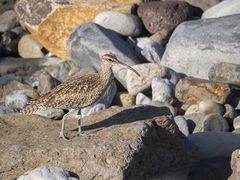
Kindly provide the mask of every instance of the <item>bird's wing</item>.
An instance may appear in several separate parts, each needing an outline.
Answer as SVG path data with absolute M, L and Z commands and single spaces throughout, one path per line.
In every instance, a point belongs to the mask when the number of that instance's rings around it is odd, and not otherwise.
M 92 74 L 90 75 L 79 77 L 74 77 L 64 82 L 56 87 L 46 94 L 41 97 L 37 100 L 31 103 L 31 105 L 36 104 L 41 104 L 46 107 L 61 108 L 65 109 L 64 108 L 68 109 L 69 108 L 73 108 L 82 107 L 90 105 L 96 101 L 101 95 L 102 94 L 105 87 L 101 87 L 101 83 L 99 83 L 99 76 L 96 74 Z

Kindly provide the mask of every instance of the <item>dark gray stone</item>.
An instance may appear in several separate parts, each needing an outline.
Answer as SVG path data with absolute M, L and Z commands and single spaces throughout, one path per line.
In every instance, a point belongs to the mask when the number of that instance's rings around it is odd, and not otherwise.
M 161 64 L 170 67 L 177 72 L 196 77 L 204 79 L 208 79 L 208 73 L 210 69 L 214 64 L 222 62 L 233 63 L 238 63 L 240 54 L 240 34 L 239 36 L 240 26 L 239 21 L 240 15 L 233 15 L 220 18 L 212 19 L 197 20 L 193 21 L 185 22 L 178 26 L 172 35 L 169 41 L 168 45 L 164 54 L 161 61 Z
M 199 121 L 195 129 L 194 128 L 194 133 L 199 132 L 216 131 L 228 131 L 229 129 L 228 123 L 227 122 L 225 118 L 221 115 L 217 113 L 213 113 L 203 117 L 205 118 L 201 120 L 203 121 Z
M 67 47 L 69 54 L 74 62 L 81 67 L 90 66 L 94 67 L 95 69 L 99 70 L 100 66 L 100 60 L 102 55 L 108 53 L 112 53 L 116 55 L 119 60 L 129 65 L 134 65 L 139 63 L 136 53 L 131 49 L 130 49 L 129 45 L 114 32 L 98 25 L 93 23 L 89 23 L 83 25 L 76 29 L 76 31 L 70 36 Z M 116 66 L 113 70 L 115 76 L 124 86 L 125 84 L 126 68 L 123 69 Z
M 200 133 L 196 133 L 192 134 L 187 137 L 190 141 L 191 142 L 197 146 L 200 153 L 200 158 L 202 159 L 206 159 L 218 157 L 231 157 L 232 152 L 235 150 L 240 148 L 240 135 L 228 132 L 204 132 Z
M 149 32 L 153 34 L 157 32 L 161 32 L 163 28 L 170 32 L 174 30 L 177 25 L 190 18 L 192 14 L 191 8 L 188 3 L 184 2 L 172 1 L 168 1 L 164 2 L 160 1 L 151 1 L 153 2 L 149 2 L 141 3 L 139 6 L 137 11 L 138 15 L 142 20 L 144 24 L 144 25 Z

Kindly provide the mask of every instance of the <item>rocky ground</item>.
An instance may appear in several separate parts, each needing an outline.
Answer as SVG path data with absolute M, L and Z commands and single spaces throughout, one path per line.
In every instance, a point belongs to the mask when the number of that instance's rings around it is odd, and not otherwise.
M 211 0 L 163 1 L 119 0 L 115 1 L 101 0 L 97 2 L 93 0 L 26 0 L 10 1 L 0 0 L 0 164 L 0 179 L 9 180 L 15 179 L 24 180 L 44 179 L 48 180 L 103 179 L 118 179 L 203 180 L 238 180 L 240 175 L 240 42 L 240 4 L 239 0 Z M 88 107 L 80 109 L 84 135 L 77 136 L 77 122 L 69 119 L 66 123 L 66 132 L 70 140 L 66 141 L 58 137 L 61 125 L 61 119 L 68 111 L 64 109 L 46 109 L 29 116 L 19 113 L 20 109 L 24 108 L 31 99 L 36 99 L 71 77 L 95 73 L 99 70 L 101 55 L 112 52 L 121 60 L 132 67 L 142 76 L 138 78 L 133 72 L 117 67 L 113 67 L 115 79 L 98 102 Z

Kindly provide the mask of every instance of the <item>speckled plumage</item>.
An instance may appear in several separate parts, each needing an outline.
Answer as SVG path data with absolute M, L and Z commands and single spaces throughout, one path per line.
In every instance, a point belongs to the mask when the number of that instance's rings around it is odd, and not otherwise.
M 65 139 L 69 139 L 64 135 L 65 120 L 74 110 L 78 110 L 83 107 L 91 105 L 97 101 L 100 98 L 112 81 L 114 77 L 111 67 L 114 65 L 122 65 L 130 69 L 139 75 L 136 71 L 129 66 L 119 61 L 118 60 L 115 55 L 110 54 L 106 54 L 102 56 L 101 67 L 99 73 L 86 75 L 77 77 L 73 77 L 64 82 L 56 87 L 46 94 L 42 96 L 38 99 L 30 102 L 28 106 L 20 111 L 24 114 L 32 114 L 40 110 L 48 108 L 52 108 L 69 109 L 70 111 L 66 114 L 64 116 L 62 120 L 62 127 L 60 133 L 60 137 Z M 80 119 L 81 119 L 81 115 L 76 114 L 75 116 L 78 121 L 79 127 L 79 134 L 82 134 Z

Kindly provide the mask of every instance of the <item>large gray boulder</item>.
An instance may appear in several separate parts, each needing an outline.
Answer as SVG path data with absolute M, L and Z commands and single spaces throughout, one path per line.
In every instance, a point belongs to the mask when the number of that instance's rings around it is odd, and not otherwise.
M 93 67 L 98 70 L 100 69 L 101 56 L 107 53 L 112 53 L 116 55 L 119 60 L 129 65 L 134 65 L 139 63 L 138 58 L 134 50 L 132 50 L 129 46 L 118 34 L 113 31 L 93 23 L 87 23 L 89 24 L 84 24 L 75 30 L 69 38 L 67 48 L 68 48 L 68 52 L 70 56 L 75 64 L 81 67 L 89 66 Z M 120 68 L 116 67 L 112 69 L 116 77 L 126 88 L 125 77 L 127 72 L 126 68 Z
M 202 18 L 217 18 L 219 17 L 232 15 L 236 14 L 240 14 L 240 1 L 238 0 L 224 0 L 218 4 L 208 9 L 202 14 Z
M 222 62 L 235 63 L 239 63 L 240 49 L 240 35 L 239 37 L 240 26 L 239 21 L 240 15 L 233 15 L 220 18 L 199 20 L 191 21 L 183 23 L 177 27 L 170 39 L 165 52 L 162 58 L 161 65 L 167 66 L 180 73 L 183 73 L 187 75 L 205 79 L 208 79 L 208 74 L 209 70 L 214 64 Z

